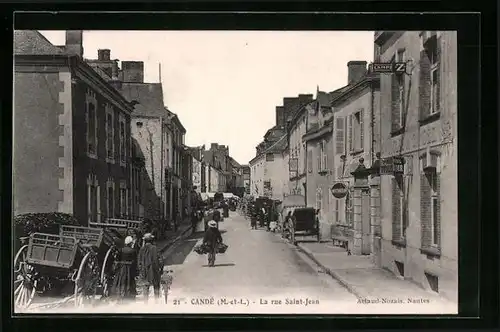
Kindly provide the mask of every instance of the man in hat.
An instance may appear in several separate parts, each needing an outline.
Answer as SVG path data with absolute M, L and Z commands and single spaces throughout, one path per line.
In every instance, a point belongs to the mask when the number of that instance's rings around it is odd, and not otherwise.
M 208 228 L 205 233 L 203 241 L 203 245 L 207 246 L 209 250 L 208 257 L 208 264 L 211 268 L 214 266 L 216 254 L 217 246 L 220 243 L 222 243 L 222 237 L 220 232 L 217 227 L 217 222 L 211 219 L 208 223 Z
M 163 260 L 160 253 L 158 251 L 156 246 L 153 242 L 154 236 L 150 233 L 146 233 L 143 238 L 145 244 L 140 248 L 138 256 L 138 265 L 139 275 L 143 288 L 143 292 L 144 298 L 147 302 L 149 298 L 149 291 L 151 286 L 153 286 L 155 298 L 160 298 L 160 290 L 161 276 L 163 272 Z

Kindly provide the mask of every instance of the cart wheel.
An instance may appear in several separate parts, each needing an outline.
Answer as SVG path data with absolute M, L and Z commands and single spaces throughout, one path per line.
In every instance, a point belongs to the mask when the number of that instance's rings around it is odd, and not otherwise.
M 27 256 L 28 245 L 24 245 L 18 252 L 15 257 L 14 262 L 14 294 L 15 306 L 20 309 L 24 309 L 28 307 L 33 300 L 35 294 L 38 281 L 34 277 L 34 268 L 26 262 Z
M 99 281 L 100 274 L 99 271 L 99 266 L 96 254 L 93 252 L 88 252 L 84 257 L 80 265 L 75 281 L 75 285 L 74 298 L 76 307 L 82 306 L 87 304 L 91 304 L 94 302 L 97 292 L 97 288 Z
M 112 277 L 112 269 L 114 257 L 113 256 L 113 250 L 111 247 L 107 252 L 103 261 L 103 264 L 101 270 L 100 278 L 100 282 L 103 288 L 103 297 L 108 297 L 109 293 L 110 285 Z

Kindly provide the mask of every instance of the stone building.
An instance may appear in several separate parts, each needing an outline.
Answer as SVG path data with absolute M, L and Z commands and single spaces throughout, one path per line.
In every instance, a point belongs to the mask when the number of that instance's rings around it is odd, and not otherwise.
M 256 155 L 253 159 L 249 161 L 250 171 L 251 169 L 250 182 L 250 195 L 255 197 L 259 197 L 264 195 L 265 162 L 266 162 L 265 155 L 261 153 Z
M 14 144 L 13 151 L 14 213 L 47 212 L 61 212 L 73 214 L 84 225 L 131 214 L 131 141 L 130 124 L 133 107 L 123 96 L 98 73 L 83 60 L 83 31 L 67 31 L 65 46 L 53 46 L 38 31 L 15 31 L 14 40 Z M 112 123 L 108 123 L 108 113 L 112 116 Z
M 183 169 L 185 162 L 184 156 L 185 156 L 187 148 L 185 145 L 185 137 L 186 131 L 179 118 L 176 114 L 165 108 L 169 115 L 172 135 L 172 166 L 167 175 L 167 179 L 171 184 L 172 205 L 171 212 L 171 216 L 177 216 L 178 211 L 182 215 L 186 207 L 190 205 L 188 196 L 192 186 L 189 182 L 188 176 L 189 172 L 186 173 Z
M 246 195 L 250 195 L 250 191 L 251 175 L 251 170 L 249 165 L 242 165 L 242 170 L 243 184 L 245 189 L 245 193 Z
M 221 145 L 217 143 L 211 143 L 209 150 L 204 150 L 204 159 L 205 163 L 222 172 L 223 176 L 219 181 L 218 186 L 221 192 L 225 192 L 227 188 L 227 184 L 231 177 L 231 166 L 229 157 L 229 147 L 225 145 Z
M 376 154 L 379 150 L 378 120 L 379 108 L 379 79 L 377 75 L 367 74 L 367 61 L 349 61 L 348 66 L 348 84 L 335 95 L 331 102 L 333 113 L 334 164 L 335 168 L 334 183 L 343 183 L 347 189 L 347 195 L 342 198 L 333 198 L 332 210 L 334 211 L 334 226 L 332 230 L 332 239 L 345 245 L 353 255 L 368 255 L 372 253 L 373 233 L 371 227 L 373 217 L 371 207 L 376 201 L 370 200 L 371 194 L 369 184 L 360 185 L 355 180 L 354 172 L 361 166 L 368 169 L 374 164 Z
M 307 172 L 306 176 L 307 194 L 307 205 L 319 209 L 320 233 L 322 239 L 329 239 L 333 217 L 333 212 L 330 205 L 331 197 L 330 189 L 334 171 L 333 162 L 332 118 L 333 114 L 330 104 L 333 94 L 320 91 L 318 89 L 315 102 L 308 107 L 307 112 L 308 119 L 307 124 L 307 130 L 301 139 L 306 143 L 307 153 Z
M 306 200 L 307 196 L 306 190 L 307 156 L 306 142 L 302 139 L 307 131 L 307 121 L 308 117 L 307 110 L 314 106 L 315 102 L 312 95 L 301 95 L 308 97 L 300 99 L 284 99 L 284 106 L 286 113 L 290 115 L 287 120 L 286 126 L 288 143 L 290 168 L 289 169 L 289 194 L 300 195 L 304 196 L 304 202 L 307 204 Z
M 375 60 L 386 62 L 408 62 L 407 75 L 382 75 L 381 80 L 381 122 L 380 135 L 382 140 L 380 177 L 381 229 L 379 236 L 381 251 L 378 262 L 381 266 L 455 301 L 458 293 L 457 170 L 457 32 L 415 31 L 398 32 L 380 31 L 375 33 Z

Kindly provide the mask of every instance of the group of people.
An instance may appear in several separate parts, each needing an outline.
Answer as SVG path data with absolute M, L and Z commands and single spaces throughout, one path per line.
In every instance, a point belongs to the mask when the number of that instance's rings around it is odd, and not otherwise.
M 279 218 L 279 214 L 276 210 L 269 206 L 263 206 L 259 208 L 257 205 L 251 202 L 248 207 L 247 212 L 247 217 L 250 216 L 250 225 L 252 229 L 257 229 L 259 225 L 259 227 L 266 227 L 266 230 L 269 231 L 273 229 L 273 225 L 275 225 Z
M 117 258 L 119 259 L 114 262 L 114 269 L 112 285 L 109 296 L 120 301 L 127 300 L 135 300 L 137 293 L 137 281 L 141 285 L 143 297 L 147 302 L 149 298 L 149 290 L 153 287 L 155 298 L 160 298 L 161 277 L 163 273 L 163 260 L 154 242 L 154 237 L 152 233 L 147 233 L 140 239 L 137 232 L 131 228 L 125 239 L 123 248 L 120 249 Z

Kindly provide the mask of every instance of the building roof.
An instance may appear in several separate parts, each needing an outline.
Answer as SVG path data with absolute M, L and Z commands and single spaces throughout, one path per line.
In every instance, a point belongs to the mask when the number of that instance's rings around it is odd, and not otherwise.
M 167 113 L 169 117 L 181 131 L 185 134 L 186 132 L 186 130 L 182 124 L 177 114 L 171 111 L 166 107 L 164 108 Z
M 139 102 L 135 105 L 134 112 L 134 116 L 151 116 L 166 117 L 167 115 L 163 102 L 163 92 L 161 83 L 145 83 L 127 82 L 123 82 L 120 90 L 122 94 L 129 102 L 135 101 Z
M 49 41 L 39 32 L 35 30 L 14 30 L 14 55 L 41 55 L 60 54 L 64 54 L 64 51 L 60 48 L 54 45 Z
M 287 139 L 286 141 L 287 135 L 284 135 L 273 144 L 270 147 L 263 151 L 264 155 L 266 153 L 279 153 L 283 151 L 286 148 L 287 144 Z

